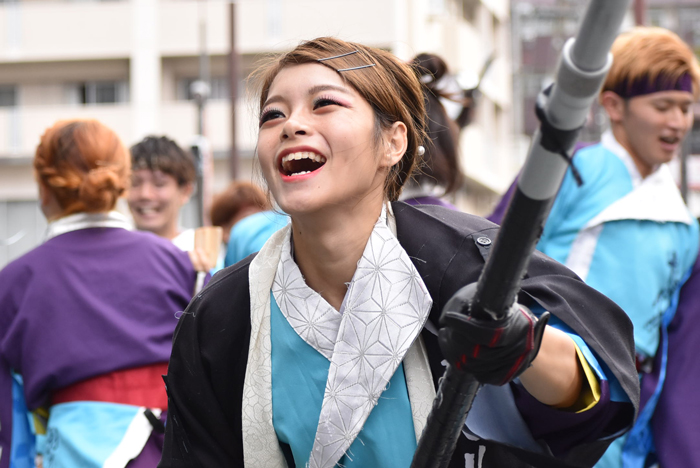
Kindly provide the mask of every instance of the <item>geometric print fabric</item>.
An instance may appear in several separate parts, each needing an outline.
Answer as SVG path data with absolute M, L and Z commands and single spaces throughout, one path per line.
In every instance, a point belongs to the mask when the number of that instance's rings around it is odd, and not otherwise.
M 274 297 L 287 321 L 303 340 L 331 361 L 316 435 L 310 461 L 311 468 L 334 467 L 357 436 L 388 383 L 414 341 L 418 338 L 432 306 L 432 301 L 425 285 L 410 259 L 386 224 L 386 214 L 383 210 L 368 241 L 339 312 L 306 284 L 298 267 L 291 256 L 291 237 L 284 243 L 272 290 Z

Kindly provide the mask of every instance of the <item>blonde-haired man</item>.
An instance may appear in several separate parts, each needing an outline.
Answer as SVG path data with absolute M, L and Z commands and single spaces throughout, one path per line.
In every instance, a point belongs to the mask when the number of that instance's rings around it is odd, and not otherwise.
M 582 186 L 577 185 L 570 171 L 563 182 L 538 246 L 539 250 L 567 265 L 585 281 L 617 302 L 628 314 L 634 324 L 634 335 L 643 389 L 642 408 L 638 421 L 628 436 L 617 440 L 604 455 L 597 467 L 643 467 L 651 444 L 649 422 L 664 381 L 649 378 L 658 352 L 657 365 L 665 365 L 667 345 L 665 339 L 667 326 L 675 312 L 678 292 L 698 254 L 698 224 L 686 209 L 667 164 L 677 153 L 693 121 L 692 107 L 700 89 L 700 68 L 690 48 L 675 33 L 659 28 L 644 27 L 634 29 L 620 35 L 613 45 L 614 62 L 601 92 L 599 100 L 610 118 L 610 130 L 603 135 L 601 143 L 578 151 L 574 162 L 584 181 Z M 614 402 L 617 394 L 614 380 L 606 389 L 601 382 L 601 392 L 609 391 Z M 622 433 L 627 428 L 610 428 L 611 437 Z

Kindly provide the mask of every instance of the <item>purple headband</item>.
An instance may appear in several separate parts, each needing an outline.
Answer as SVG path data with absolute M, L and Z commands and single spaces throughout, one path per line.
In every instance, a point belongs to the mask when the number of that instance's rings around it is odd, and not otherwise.
M 629 84 L 627 80 L 624 80 L 611 90 L 623 98 L 628 99 L 639 96 L 665 91 L 680 91 L 693 92 L 693 83 L 690 73 L 685 73 L 675 80 L 671 79 L 666 75 L 660 74 L 655 80 L 651 81 L 648 76 L 641 77 Z

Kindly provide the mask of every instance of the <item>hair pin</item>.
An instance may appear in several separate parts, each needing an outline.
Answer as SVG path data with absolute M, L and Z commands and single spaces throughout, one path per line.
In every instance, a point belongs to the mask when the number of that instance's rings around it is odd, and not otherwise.
M 359 50 L 356 50 L 342 54 L 330 57 L 319 59 L 317 59 L 318 62 L 322 62 L 324 61 L 331 60 L 359 53 Z
M 317 62 L 322 62 L 339 58 L 359 53 L 359 50 L 355 50 L 350 52 L 330 57 L 319 59 L 317 59 Z M 341 69 L 336 69 L 337 73 L 343 72 L 361 69 L 377 66 L 373 62 L 372 64 L 362 65 L 360 66 Z
M 338 72 L 342 72 L 355 70 L 372 67 L 376 66 L 376 64 L 367 64 L 369 65 L 365 65 L 349 68 L 335 70 Z

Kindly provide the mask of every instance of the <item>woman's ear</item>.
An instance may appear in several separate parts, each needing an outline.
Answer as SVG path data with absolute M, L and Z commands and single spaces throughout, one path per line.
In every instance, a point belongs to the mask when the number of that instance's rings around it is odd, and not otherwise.
M 389 128 L 384 131 L 385 150 L 385 154 L 383 155 L 381 167 L 391 167 L 398 163 L 405 153 L 408 145 L 407 128 L 403 122 L 397 121 L 392 124 Z
M 40 208 L 47 221 L 52 221 L 58 218 L 60 218 L 64 211 L 53 192 L 48 188 L 42 180 L 38 180 L 38 187 Z
M 607 113 L 611 122 L 614 123 L 621 121 L 624 116 L 625 100 L 617 94 L 611 91 L 606 91 L 601 94 L 600 101 L 601 105 L 603 106 Z

